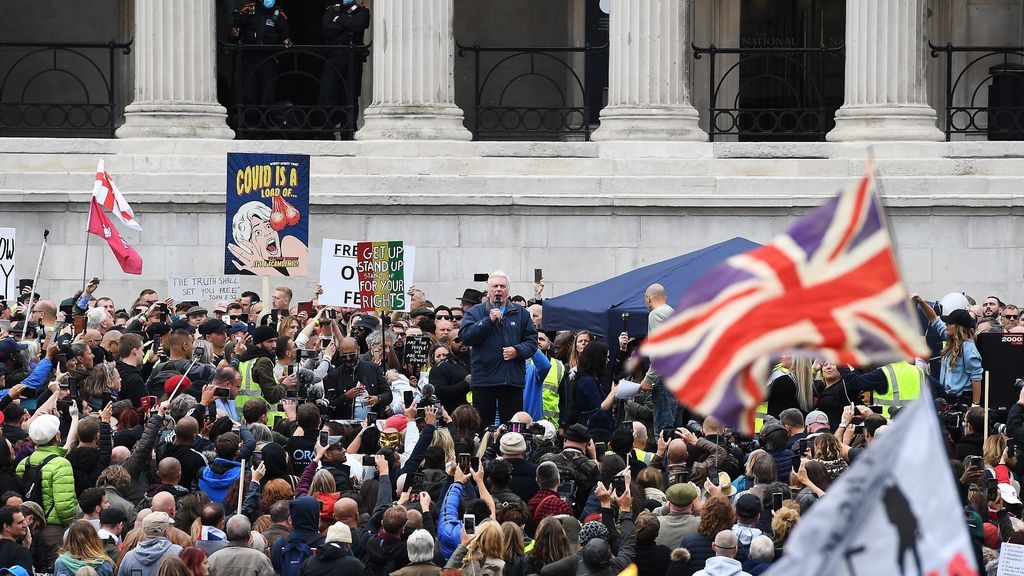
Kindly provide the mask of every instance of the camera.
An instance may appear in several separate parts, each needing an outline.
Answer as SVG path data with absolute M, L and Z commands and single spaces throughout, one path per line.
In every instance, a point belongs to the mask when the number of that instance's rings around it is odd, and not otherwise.
M 701 423 L 691 419 L 687 423 L 684 427 L 698 437 L 703 437 L 703 428 Z

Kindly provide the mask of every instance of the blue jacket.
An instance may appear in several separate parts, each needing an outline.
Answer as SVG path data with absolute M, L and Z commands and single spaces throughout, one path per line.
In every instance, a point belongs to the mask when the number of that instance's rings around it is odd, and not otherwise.
M 25 385 L 37 391 L 44 385 L 52 369 L 52 362 L 44 356 L 36 365 L 30 374 L 19 383 Z M 37 398 L 25 398 L 20 400 L 20 406 L 33 413 L 37 406 Z M 4 390 L 0 392 L 0 398 L 6 396 L 10 390 Z
M 537 350 L 537 332 L 530 314 L 525 308 L 509 302 L 502 320 L 498 323 L 491 322 L 489 314 L 493 307 L 488 301 L 473 307 L 466 313 L 460 328 L 460 340 L 472 348 L 471 361 L 472 387 L 485 387 L 507 385 L 523 388 L 525 384 L 526 372 L 526 359 L 533 357 Z M 509 361 L 503 360 L 502 348 L 513 346 L 517 351 L 517 357 Z
M 526 373 L 524 395 L 524 411 L 530 414 L 534 421 L 543 420 L 542 400 L 543 384 L 552 366 L 550 361 L 544 353 L 538 348 L 531 361 L 526 363 Z
M 459 507 L 463 490 L 463 484 L 454 481 L 449 488 L 442 505 L 437 528 L 437 535 L 440 546 L 440 551 L 443 557 L 447 561 L 461 543 L 462 522 L 459 516 Z
M 233 484 L 238 484 L 241 471 L 241 462 L 224 459 L 217 457 L 212 464 L 203 468 L 198 479 L 198 487 L 207 494 L 212 501 L 224 504 L 224 500 Z M 255 448 L 256 442 L 247 426 L 240 426 L 239 433 L 242 443 L 239 453 L 240 458 L 248 462 Z

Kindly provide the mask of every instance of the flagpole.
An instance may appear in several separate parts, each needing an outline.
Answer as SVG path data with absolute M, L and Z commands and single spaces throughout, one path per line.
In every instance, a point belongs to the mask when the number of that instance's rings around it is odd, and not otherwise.
M 93 204 L 94 200 L 90 200 L 90 204 L 87 219 L 86 235 L 85 254 L 83 260 L 83 268 L 82 291 L 84 294 L 87 284 L 87 267 L 89 247 L 91 235 L 90 228 L 91 230 L 91 217 L 93 209 Z
M 26 336 L 32 309 L 34 297 L 43 259 L 45 253 L 49 231 L 48 229 L 44 229 L 43 240 L 41 245 L 39 257 L 32 284 L 29 290 L 29 297 L 25 311 L 25 320 L 21 337 L 21 340 L 24 340 Z

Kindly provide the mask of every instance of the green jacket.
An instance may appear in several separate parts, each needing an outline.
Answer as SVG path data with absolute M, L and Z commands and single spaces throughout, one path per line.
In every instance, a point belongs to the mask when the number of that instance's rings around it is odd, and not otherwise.
M 70 526 L 74 519 L 77 505 L 77 499 L 75 493 L 74 477 L 72 465 L 66 458 L 66 450 L 58 446 L 49 445 L 37 447 L 27 460 L 34 466 L 38 465 L 47 457 L 53 453 L 59 456 L 51 461 L 42 469 L 42 507 L 46 517 L 47 524 L 65 527 Z M 18 464 L 16 472 L 19 478 L 24 478 L 25 459 Z
M 251 375 L 253 382 L 259 386 L 263 397 L 269 405 L 275 405 L 283 399 L 286 391 L 286 387 L 278 383 L 274 375 L 274 362 L 268 358 L 263 356 L 250 359 L 252 363 Z

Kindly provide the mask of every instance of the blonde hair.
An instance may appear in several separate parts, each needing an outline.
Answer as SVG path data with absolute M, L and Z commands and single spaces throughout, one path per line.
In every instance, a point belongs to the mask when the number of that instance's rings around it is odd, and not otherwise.
M 993 468 L 1000 463 L 1003 452 L 1006 448 L 1006 437 L 1002 434 L 990 435 L 985 441 L 983 447 L 983 459 L 985 465 Z
M 456 455 L 454 441 L 450 433 L 447 428 L 437 428 L 434 433 L 433 439 L 430 445 L 431 447 L 436 446 L 442 448 L 445 456 L 445 462 L 452 462 L 456 460 Z
M 793 365 L 789 375 L 795 384 L 797 392 L 797 401 L 804 414 L 814 410 L 813 401 L 814 392 L 813 388 L 814 372 L 811 360 L 805 357 L 799 356 L 793 358 Z
M 310 496 L 319 493 L 332 493 L 336 491 L 336 484 L 332 473 L 326 469 L 322 469 L 316 472 L 310 484 L 309 491 Z
M 87 520 L 82 519 L 73 523 L 69 529 L 66 540 L 61 548 L 62 552 L 80 560 L 88 562 L 95 561 L 113 562 L 107 554 L 94 526 Z
M 943 349 L 941 353 L 942 357 L 947 358 L 950 371 L 956 369 L 959 357 L 962 352 L 963 345 L 967 341 L 973 339 L 973 330 L 955 324 L 951 324 L 947 326 L 947 344 Z
M 784 544 L 789 535 L 799 520 L 800 514 L 791 508 L 784 507 L 774 513 L 771 523 L 772 531 L 775 537 L 776 544 Z
M 486 558 L 502 559 L 505 549 L 504 535 L 497 522 L 489 521 L 478 525 L 476 533 L 467 546 L 467 552 L 461 567 L 465 568 L 469 566 L 475 561 L 482 564 Z

